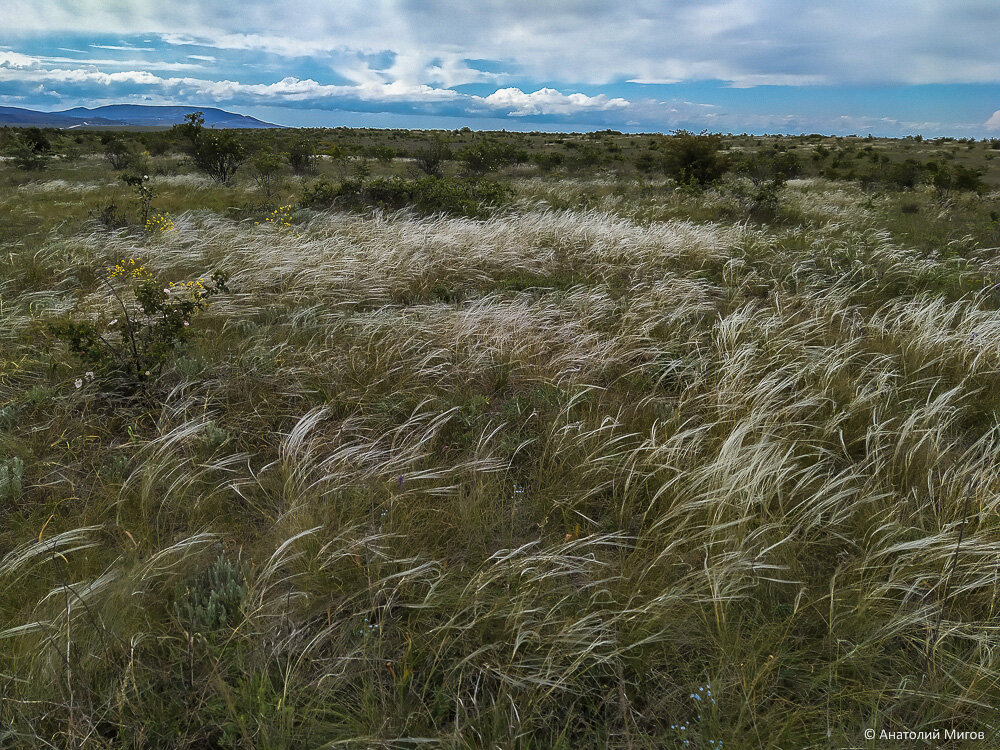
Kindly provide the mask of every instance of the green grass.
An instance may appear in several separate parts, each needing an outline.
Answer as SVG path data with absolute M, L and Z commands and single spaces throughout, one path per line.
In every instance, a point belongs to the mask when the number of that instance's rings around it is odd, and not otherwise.
M 681 191 L 663 178 L 598 170 L 564 179 L 525 165 L 501 173 L 517 194 L 515 205 L 484 219 L 299 209 L 290 228 L 257 224 L 273 206 L 295 203 L 309 182 L 350 178 L 351 161 L 320 161 L 317 175 L 286 178 L 277 195 L 265 202 L 246 177 L 216 187 L 171 155 L 154 158 L 154 209 L 171 212 L 177 231 L 154 235 L 96 225 L 88 213 L 115 196 L 132 212 L 127 192 L 103 160 L 85 157 L 29 177 L 0 164 L 0 565 L 0 746 L 105 748 L 488 747 L 715 747 L 867 747 L 863 729 L 982 730 L 995 743 L 998 657 L 993 646 L 998 596 L 1000 341 L 995 194 L 939 196 L 928 188 L 873 195 L 854 183 L 809 177 L 786 185 L 772 221 L 750 218 L 736 177 L 702 192 Z M 112 311 L 103 269 L 138 254 L 161 280 L 181 280 L 224 269 L 232 291 L 193 321 L 191 341 L 141 397 L 113 398 L 45 330 L 47 320 Z M 422 134 L 335 131 L 324 137 L 366 145 L 421 139 Z M 894 155 L 955 145 L 875 141 Z M 371 164 L 374 176 L 413 175 L 398 161 Z M 628 153 L 649 137 L 606 136 Z M 527 145 L 573 139 L 586 136 L 536 136 Z

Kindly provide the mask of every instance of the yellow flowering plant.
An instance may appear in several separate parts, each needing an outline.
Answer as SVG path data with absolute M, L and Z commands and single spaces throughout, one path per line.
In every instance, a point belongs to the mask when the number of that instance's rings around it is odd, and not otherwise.
M 162 213 L 157 213 L 149 217 L 145 223 L 144 228 L 147 233 L 154 234 L 175 231 L 175 226 L 173 221 L 167 212 Z
M 207 281 L 200 279 L 164 284 L 153 274 L 139 257 L 130 257 L 107 268 L 102 282 L 108 290 L 115 315 L 101 315 L 96 320 L 80 321 L 69 320 L 49 325 L 50 331 L 67 341 L 71 353 L 93 369 L 106 384 L 115 384 L 123 390 L 132 391 L 158 375 L 178 348 L 188 337 L 192 317 L 210 304 L 211 297 L 228 291 L 226 273 L 215 271 Z
M 293 205 L 282 205 L 270 212 L 264 219 L 264 223 L 276 227 L 291 227 L 294 210 Z

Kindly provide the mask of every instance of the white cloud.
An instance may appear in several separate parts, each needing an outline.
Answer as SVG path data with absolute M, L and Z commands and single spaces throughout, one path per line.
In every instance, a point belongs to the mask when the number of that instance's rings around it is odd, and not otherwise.
M 424 105 L 460 104 L 469 111 L 488 111 L 503 110 L 514 116 L 543 115 L 569 115 L 589 111 L 619 110 L 630 106 L 628 100 L 602 95 L 590 96 L 580 93 L 565 94 L 553 88 L 543 88 L 528 94 L 517 88 L 502 88 L 485 97 L 458 92 L 452 89 L 388 79 L 384 74 L 362 67 L 350 72 L 352 82 L 345 85 L 324 84 L 310 78 L 304 79 L 288 76 L 272 83 L 244 83 L 232 80 L 214 80 L 190 77 L 164 77 L 146 70 L 105 72 L 90 66 L 79 68 L 39 68 L 37 59 L 18 55 L 16 68 L 0 65 L 0 82 L 17 82 L 45 87 L 71 86 L 122 87 L 123 94 L 132 95 L 136 89 L 165 96 L 185 96 L 223 102 L 241 101 L 264 105 L 307 103 L 320 107 L 329 106 L 330 102 L 348 101 L 390 104 L 398 101 Z
M 511 87 L 498 90 L 483 99 L 484 103 L 492 107 L 509 110 L 509 114 L 517 116 L 536 115 L 560 115 L 573 114 L 585 110 L 604 110 L 625 108 L 630 104 L 627 100 L 620 98 L 609 99 L 606 95 L 588 96 L 581 93 L 565 94 L 551 88 L 543 88 L 528 94 L 517 88 Z
M 89 44 L 91 48 L 101 49 L 115 51 L 155 51 L 155 48 L 149 47 L 137 47 L 126 45 L 111 45 Z
M 38 58 L 14 52 L 0 51 L 0 69 L 15 70 L 25 70 L 39 67 Z
M 637 81 L 722 80 L 740 86 L 767 85 L 902 83 L 1000 82 L 1000 45 L 996 44 L 1000 7 L 996 0 L 743 0 L 666 0 L 638 3 L 492 1 L 460 4 L 451 0 L 432 3 L 398 0 L 303 0 L 290 12 L 278 12 L 272 0 L 242 0 L 238 15 L 222 0 L 173 0 L 168 4 L 132 0 L 110 3 L 105 0 L 4 0 L 5 29 L 12 33 L 100 32 L 106 34 L 156 34 L 172 44 L 194 44 L 233 50 L 257 50 L 290 57 L 326 56 L 335 51 L 395 52 L 421 75 L 417 83 L 452 85 L 478 73 L 462 71 L 462 60 L 501 60 L 507 70 L 528 80 L 596 84 L 632 79 Z M 400 68 L 400 80 L 409 81 Z
M 1000 110 L 996 110 L 993 114 L 984 124 L 985 127 L 990 130 L 1000 130 Z

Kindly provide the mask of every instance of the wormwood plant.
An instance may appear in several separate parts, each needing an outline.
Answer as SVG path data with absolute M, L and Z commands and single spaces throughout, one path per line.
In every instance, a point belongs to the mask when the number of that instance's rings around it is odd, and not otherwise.
M 215 271 L 207 283 L 200 279 L 164 285 L 144 264 L 140 257 L 132 257 L 108 268 L 102 283 L 108 292 L 114 315 L 101 314 L 94 320 L 67 320 L 49 325 L 50 332 L 68 342 L 70 352 L 85 364 L 91 366 L 97 378 L 107 385 L 117 384 L 127 391 L 134 391 L 159 374 L 188 336 L 192 318 L 211 304 L 210 297 L 228 291 L 226 273 Z
M 20 498 L 22 491 L 22 482 L 24 470 L 24 464 L 21 458 L 15 457 L 7 461 L 0 463 L 0 500 L 16 500 Z
M 174 612 L 187 632 L 205 634 L 221 629 L 235 620 L 247 593 L 246 581 L 238 566 L 224 557 L 219 557 L 205 572 L 175 591 Z

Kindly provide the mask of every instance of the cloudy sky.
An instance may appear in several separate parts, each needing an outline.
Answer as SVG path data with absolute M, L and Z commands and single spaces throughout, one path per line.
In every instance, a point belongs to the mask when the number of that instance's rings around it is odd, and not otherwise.
M 185 104 L 220 107 L 288 125 L 356 125 L 494 129 L 668 131 L 677 128 L 731 132 L 804 132 L 989 136 L 1000 133 L 1000 3 L 995 0 L 664 0 L 654 1 L 560 0 L 225 0 L 1 0 L 4 18 L 0 28 L 0 105 L 49 110 L 114 103 Z

